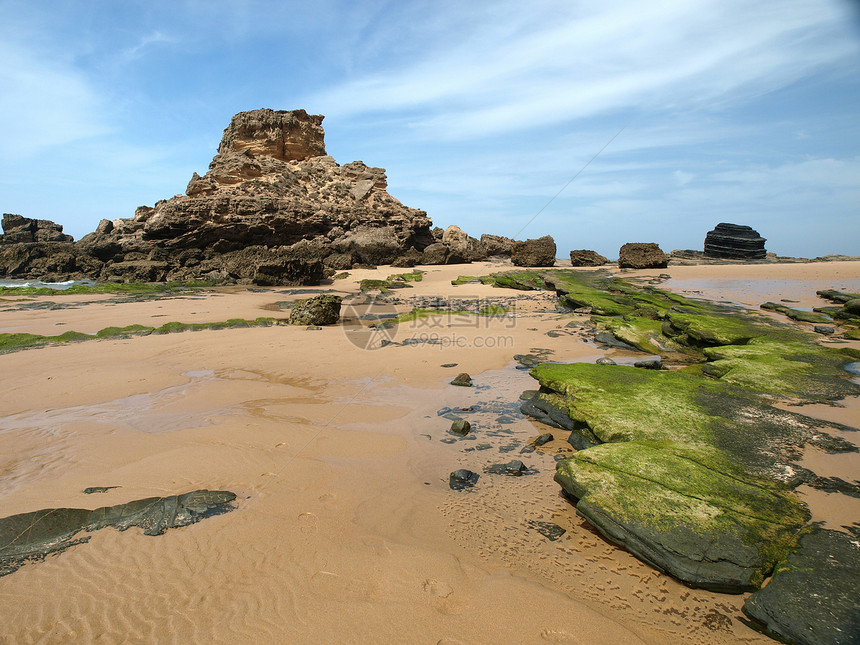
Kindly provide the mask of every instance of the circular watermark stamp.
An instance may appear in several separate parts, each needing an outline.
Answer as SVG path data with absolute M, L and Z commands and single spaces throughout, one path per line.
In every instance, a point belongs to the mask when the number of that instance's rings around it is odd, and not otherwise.
M 354 346 L 367 350 L 376 350 L 397 342 L 398 332 L 402 331 L 399 324 L 393 321 L 398 315 L 397 308 L 381 295 L 363 293 L 343 301 L 341 310 L 342 328 L 347 338 Z

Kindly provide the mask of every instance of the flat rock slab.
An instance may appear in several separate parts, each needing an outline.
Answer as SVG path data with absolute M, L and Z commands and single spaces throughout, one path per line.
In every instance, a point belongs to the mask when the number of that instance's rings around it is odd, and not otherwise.
M 185 526 L 210 516 L 233 510 L 232 502 L 236 499 L 234 492 L 199 490 L 184 494 L 167 497 L 153 497 L 93 510 L 67 508 L 47 509 L 0 518 L 0 576 L 10 574 L 27 562 L 43 560 L 45 556 L 88 541 L 89 536 L 74 539 L 82 531 L 90 532 L 110 526 L 122 531 L 134 526 L 142 527 L 146 535 L 159 535 L 167 529 Z
M 558 463 L 555 479 L 568 494 L 578 499 L 577 513 L 585 518 L 608 539 L 623 546 L 639 558 L 685 583 L 715 591 L 735 593 L 756 589 L 793 544 L 798 532 L 808 519 L 808 513 L 798 500 L 769 481 L 743 476 L 732 466 L 721 468 L 721 455 L 666 443 L 625 442 L 592 447 Z
M 799 445 L 808 444 L 830 451 L 857 451 L 856 445 L 821 430 L 842 429 L 837 425 L 774 407 L 757 394 L 722 381 L 676 371 L 645 370 L 632 367 L 576 363 L 572 364 L 542 364 L 532 369 L 531 374 L 542 385 L 539 393 L 520 407 L 523 412 L 551 425 L 573 431 L 568 441 L 579 450 L 604 442 L 647 441 L 666 441 L 681 445 L 718 450 L 741 470 L 796 485 L 809 478 L 797 464 Z
M 748 598 L 743 609 L 748 616 L 763 625 L 767 633 L 786 642 L 801 645 L 854 645 L 860 642 L 860 540 L 850 534 L 830 530 L 818 529 L 800 539 L 798 546 L 777 569 L 774 577 L 768 585 Z

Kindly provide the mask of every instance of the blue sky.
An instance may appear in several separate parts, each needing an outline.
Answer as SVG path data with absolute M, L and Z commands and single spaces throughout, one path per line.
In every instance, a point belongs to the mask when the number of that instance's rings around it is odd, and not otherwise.
M 850 0 L 643 0 L 427 1 L 145 1 L 0 1 L 0 211 L 56 220 L 77 238 L 93 230 L 102 218 L 132 217 L 135 207 L 182 193 L 193 172 L 204 173 L 231 116 L 241 110 L 302 108 L 325 116 L 327 151 L 342 164 L 358 159 L 388 169 L 389 191 L 407 205 L 425 209 L 439 227 L 455 223 L 474 236 L 487 232 L 522 238 L 553 234 L 562 257 L 572 248 L 593 248 L 613 258 L 627 241 L 656 241 L 665 250 L 702 247 L 704 234 L 721 221 L 751 225 L 768 239 L 767 249 L 783 255 L 815 256 L 827 253 L 860 254 L 860 9 Z M 524 225 L 623 127 L 605 151 L 523 230 Z

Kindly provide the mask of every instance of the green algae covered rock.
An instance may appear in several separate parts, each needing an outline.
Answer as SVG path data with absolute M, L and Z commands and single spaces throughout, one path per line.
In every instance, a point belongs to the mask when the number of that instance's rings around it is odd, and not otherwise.
M 42 560 L 45 556 L 88 541 L 90 536 L 75 538 L 81 531 L 90 532 L 111 526 L 122 531 L 134 526 L 141 527 L 146 535 L 160 535 L 167 529 L 185 526 L 210 516 L 232 510 L 235 494 L 228 491 L 199 490 L 180 495 L 148 498 L 93 510 L 67 508 L 47 509 L 0 518 L 0 575 L 6 575 L 15 571 L 28 561 Z
M 804 311 L 792 308 L 773 302 L 765 302 L 759 306 L 764 309 L 778 312 L 793 320 L 811 323 L 826 323 L 831 321 L 830 317 L 820 313 Z
M 703 349 L 708 362 L 704 369 L 704 373 L 718 378 L 722 381 L 766 394 L 799 399 L 806 401 L 826 401 L 860 394 L 860 386 L 848 379 L 849 375 L 844 368 L 855 359 L 847 352 L 821 346 L 802 337 L 783 334 L 755 338 L 743 345 L 729 345 Z
M 774 577 L 767 586 L 751 595 L 744 604 L 743 610 L 750 617 L 762 625 L 768 634 L 785 642 L 800 645 L 854 645 L 860 640 L 860 540 L 850 534 L 831 530 L 816 529 L 801 538 L 796 549 L 777 567 Z
M 297 302 L 291 311 L 289 321 L 290 325 L 330 325 L 339 323 L 342 298 L 338 295 L 324 294 Z
M 568 494 L 578 499 L 577 512 L 609 539 L 625 547 L 636 556 L 678 579 L 693 586 L 734 593 L 756 589 L 794 543 L 798 532 L 810 517 L 800 502 L 768 480 L 746 476 L 736 467 L 717 456 L 673 444 L 634 441 L 601 445 L 582 451 L 558 464 L 555 479 Z
M 832 450 L 857 450 L 849 442 L 828 437 L 826 445 L 821 428 L 833 427 L 826 422 L 774 407 L 756 393 L 725 382 L 679 371 L 644 370 L 625 366 L 610 366 L 580 363 L 570 364 L 545 363 L 533 368 L 530 373 L 541 385 L 539 392 L 522 406 L 522 411 L 553 425 L 571 430 L 582 439 L 581 444 L 570 440 L 579 449 L 607 442 L 645 441 L 669 442 L 694 448 L 709 454 L 719 454 L 747 472 L 781 481 L 792 481 L 799 470 L 793 466 L 802 445 L 808 443 Z

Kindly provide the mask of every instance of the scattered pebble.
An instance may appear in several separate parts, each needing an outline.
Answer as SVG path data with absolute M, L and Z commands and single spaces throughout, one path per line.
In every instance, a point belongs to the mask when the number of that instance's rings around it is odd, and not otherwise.
M 477 482 L 479 478 L 479 475 L 467 469 L 459 469 L 449 474 L 449 487 L 453 490 L 462 490 L 474 486 Z
M 472 425 L 467 421 L 462 419 L 458 419 L 452 423 L 450 430 L 451 433 L 463 436 L 467 435 L 470 431 Z
M 533 442 L 535 446 L 542 446 L 548 443 L 554 439 L 554 436 L 550 433 L 544 433 L 536 438 Z
M 472 382 L 471 378 L 469 374 L 464 372 L 459 374 L 455 379 L 450 382 L 451 385 L 467 387 L 472 387 Z

